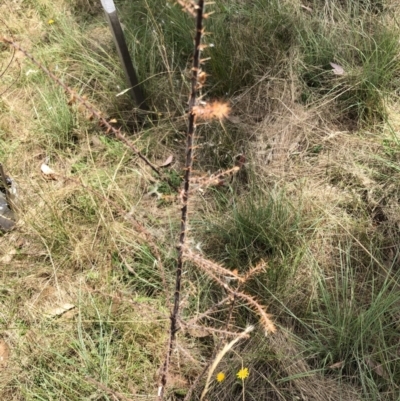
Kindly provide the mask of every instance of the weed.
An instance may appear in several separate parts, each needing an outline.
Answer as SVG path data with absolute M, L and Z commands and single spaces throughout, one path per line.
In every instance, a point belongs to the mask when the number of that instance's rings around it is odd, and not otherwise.
M 231 96 L 243 88 L 253 85 L 256 77 L 268 73 L 273 74 L 279 71 L 282 62 L 287 56 L 291 45 L 295 39 L 295 32 L 292 27 L 296 22 L 287 5 L 278 1 L 257 1 L 246 4 L 238 1 L 227 4 L 222 3 L 217 7 L 218 12 L 210 21 L 209 29 L 213 35 L 211 40 L 212 46 L 209 51 L 210 56 L 213 61 L 210 66 L 210 94 L 216 96 Z M 257 43 L 257 46 L 250 46 L 249 43 Z
M 300 214 L 293 206 L 285 201 L 286 197 L 284 192 L 277 192 L 272 190 L 268 194 L 251 192 L 251 196 L 234 203 L 234 209 L 228 208 L 228 216 L 223 216 L 219 222 L 214 220 L 210 225 L 212 250 L 232 268 L 238 268 L 245 269 L 249 266 L 256 264 L 262 258 L 273 258 L 274 256 L 288 254 L 295 245 L 299 234 L 300 222 Z
M 321 15 L 302 24 L 303 29 L 300 33 L 299 38 L 302 51 L 302 77 L 308 89 L 301 97 L 308 102 L 317 100 L 309 95 L 316 94 L 337 100 L 341 112 L 349 115 L 358 120 L 373 122 L 375 118 L 381 119 L 385 117 L 385 106 L 388 96 L 396 85 L 399 73 L 398 53 L 399 44 L 392 28 L 387 27 L 382 18 L 375 17 L 371 18 L 365 11 L 359 10 L 355 16 L 354 9 L 341 9 L 340 6 L 332 5 L 330 9 L 335 22 L 326 21 Z M 343 72 L 335 74 L 331 65 L 332 61 L 343 67 Z

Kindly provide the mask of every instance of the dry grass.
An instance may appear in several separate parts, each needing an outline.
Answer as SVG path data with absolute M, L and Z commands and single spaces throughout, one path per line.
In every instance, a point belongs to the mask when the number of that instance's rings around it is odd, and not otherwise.
M 2 375 L 1 398 L 18 400 L 39 399 L 80 399 L 87 396 L 99 398 L 113 391 L 129 394 L 129 398 L 139 394 L 149 394 L 156 378 L 156 371 L 163 354 L 168 318 L 163 302 L 137 295 L 128 270 L 137 254 L 155 259 L 127 213 L 132 213 L 146 190 L 145 178 L 149 173 L 133 163 L 132 155 L 121 146 L 98 136 L 77 110 L 65 108 L 65 119 L 72 121 L 64 133 L 73 139 L 66 147 L 59 136 L 64 127 L 59 125 L 62 102 L 66 105 L 68 99 L 61 93 L 61 103 L 51 103 L 51 93 L 56 91 L 22 55 L 17 53 L 1 81 L 2 113 L 0 129 L 2 160 L 17 183 L 19 192 L 18 229 L 1 238 L 2 308 L 1 336 L 9 346 L 10 352 L 6 374 Z M 24 47 L 34 53 L 40 44 L 48 55 L 48 47 L 58 47 L 49 37 L 61 22 L 57 17 L 69 22 L 73 32 L 77 27 L 71 14 L 62 15 L 71 5 L 67 3 L 40 2 L 32 6 L 8 2 L 2 4 L 3 14 L 10 16 L 1 34 L 8 36 L 13 33 Z M 46 157 L 50 158 L 49 165 L 58 174 L 54 180 L 48 179 L 39 170 Z M 74 78 L 79 78 L 81 68 L 71 59 L 61 69 Z M 11 58 L 11 49 L 2 47 L 2 67 Z M 63 371 L 69 366 L 68 380 Z M 55 19 L 54 25 L 48 25 L 48 19 Z M 14 86 L 7 88 L 14 79 Z M 58 107 L 53 114 L 50 109 Z
M 217 56 L 213 66 L 212 86 L 204 88 L 205 97 L 228 87 L 233 112 L 225 122 L 199 124 L 199 158 L 194 162 L 198 177 L 191 202 L 190 235 L 186 257 L 201 268 L 186 263 L 184 271 L 181 328 L 170 366 L 168 399 L 183 397 L 194 382 L 196 384 L 193 399 L 199 399 L 206 377 L 196 380 L 214 358 L 214 353 L 250 323 L 259 324 L 251 310 L 256 299 L 276 316 L 277 334 L 265 338 L 257 327 L 257 334 L 219 365 L 228 374 L 226 382 L 210 384 L 209 398 L 217 400 L 242 399 L 242 388 L 234 374 L 241 366 L 249 366 L 250 376 L 246 385 L 248 399 L 292 400 L 295 396 L 309 400 L 369 400 L 379 396 L 394 401 L 399 376 L 397 306 L 400 213 L 398 183 L 400 154 L 398 100 L 395 92 L 385 95 L 385 118 L 368 118 L 368 125 L 345 113 L 335 91 L 324 96 L 304 82 L 304 53 L 295 35 L 304 35 L 302 25 L 325 15 L 324 30 L 331 22 L 330 18 L 347 15 L 340 3 L 353 7 L 355 2 L 339 2 L 336 6 L 321 7 L 315 2 L 285 2 L 275 9 L 277 21 L 286 29 L 290 21 L 299 22 L 288 47 L 276 50 L 269 60 L 238 42 L 235 55 L 256 56 L 248 87 L 238 89 L 234 68 L 228 69 L 235 84 L 230 89 Z M 179 221 L 180 194 L 164 182 L 160 182 L 131 150 L 112 138 L 104 137 L 104 130 L 88 120 L 78 105 L 68 106 L 64 92 L 55 86 L 20 52 L 16 52 L 11 65 L 6 69 L 13 50 L 0 44 L 0 160 L 19 187 L 17 229 L 0 237 L 0 398 L 10 400 L 138 399 L 155 396 L 159 369 L 168 346 L 169 302 L 173 292 L 173 270 Z M 128 98 L 114 96 L 123 89 L 122 74 L 115 61 L 111 39 L 98 4 L 90 1 L 6 1 L 0 5 L 0 15 L 8 15 L 0 34 L 13 38 L 107 115 L 116 119 L 135 145 L 157 166 L 174 154 L 173 165 L 162 171 L 179 185 L 183 156 L 183 110 L 185 109 L 188 57 L 170 51 L 168 39 L 185 45 L 186 35 L 173 36 L 180 26 L 178 23 L 180 14 L 168 8 L 166 15 L 179 27 L 163 37 L 140 36 L 140 32 L 128 29 L 129 38 L 152 44 L 143 64 L 152 69 L 147 80 L 158 119 L 139 126 Z M 247 203 L 271 220 L 269 235 L 277 249 L 268 249 L 268 244 L 257 244 L 254 258 L 230 271 L 233 256 L 225 252 L 242 234 L 249 234 L 248 250 L 257 242 L 250 228 L 234 223 Z M 235 30 L 239 25 L 234 7 L 244 7 L 241 1 L 222 5 L 217 14 L 228 15 Z M 397 2 L 384 2 L 386 26 L 397 29 L 390 13 L 396 16 Z M 45 176 L 39 168 L 44 161 L 56 172 L 55 180 Z M 247 277 L 260 260 L 267 261 L 260 274 Z M 237 175 L 237 156 L 245 154 L 246 164 Z M 331 85 L 334 80 L 326 69 L 321 82 Z M 270 28 L 278 36 L 269 43 L 279 47 L 281 30 Z M 159 17 L 156 12 L 147 20 L 149 30 Z M 243 21 L 258 21 L 248 9 Z M 359 65 L 352 66 L 359 80 L 362 75 Z M 235 172 L 227 177 L 216 166 Z M 140 15 L 153 6 L 143 2 Z M 247 29 L 244 35 L 262 35 Z M 307 64 L 309 69 L 327 66 Z M 211 228 L 220 223 L 217 235 Z

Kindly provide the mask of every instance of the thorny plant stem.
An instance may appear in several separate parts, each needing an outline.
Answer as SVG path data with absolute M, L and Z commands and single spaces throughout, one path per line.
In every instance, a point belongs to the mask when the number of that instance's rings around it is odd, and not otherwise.
M 193 161 L 193 143 L 196 126 L 195 122 L 196 118 L 194 111 L 198 87 L 198 77 L 200 66 L 201 41 L 203 33 L 203 22 L 204 0 L 199 0 L 195 8 L 196 12 L 196 31 L 194 47 L 193 62 L 191 84 L 191 92 L 189 100 L 188 122 L 184 179 L 184 187 L 182 191 L 182 196 L 181 221 L 177 263 L 174 299 L 174 304 L 170 319 L 170 334 L 167 354 L 162 368 L 160 386 L 159 385 L 158 396 L 159 400 L 163 399 L 167 378 L 168 370 L 172 353 L 176 339 L 176 333 L 178 329 L 178 318 L 180 303 L 181 281 L 183 267 L 184 247 L 187 231 L 188 204 L 190 180 Z
M 4 37 L 0 39 L 0 40 L 17 50 L 22 52 L 27 57 L 36 65 L 48 76 L 66 91 L 70 95 L 72 100 L 76 100 L 86 108 L 92 116 L 97 118 L 96 119 L 100 122 L 102 126 L 106 128 L 106 133 L 112 132 L 117 139 L 122 142 L 128 147 L 154 171 L 158 176 L 162 176 L 160 172 L 132 143 L 122 134 L 120 129 L 117 129 L 110 124 L 93 105 L 84 98 L 79 95 L 58 78 L 58 77 L 39 62 L 28 52 L 22 48 L 18 44 L 11 40 Z
M 231 288 L 230 286 L 219 277 L 212 272 L 208 267 L 208 260 L 203 258 L 199 255 L 193 256 L 193 252 L 185 252 L 184 257 L 188 260 L 192 261 L 196 265 L 217 283 L 222 287 L 226 289 L 234 298 L 239 298 L 245 301 L 259 316 L 261 320 L 261 323 L 264 328 L 266 333 L 272 333 L 276 331 L 275 326 L 270 318 L 271 317 L 255 299 L 249 295 L 236 289 Z

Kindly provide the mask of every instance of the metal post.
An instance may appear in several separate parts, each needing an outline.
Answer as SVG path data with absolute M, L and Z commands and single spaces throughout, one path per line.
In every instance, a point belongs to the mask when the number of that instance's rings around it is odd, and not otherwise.
M 125 39 L 124 35 L 117 13 L 115 5 L 113 0 L 101 0 L 109 25 L 113 35 L 118 52 L 126 77 L 130 89 L 129 92 L 132 97 L 135 101 L 139 109 L 147 111 L 148 110 L 143 93 L 140 87 L 138 80 L 130 55 Z

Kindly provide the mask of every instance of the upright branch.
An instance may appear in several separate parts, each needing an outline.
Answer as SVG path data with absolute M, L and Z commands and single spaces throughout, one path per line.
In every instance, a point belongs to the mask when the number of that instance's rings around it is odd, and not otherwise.
M 181 195 L 182 202 L 181 215 L 181 221 L 177 263 L 174 299 L 173 309 L 170 318 L 170 333 L 167 354 L 162 368 L 160 384 L 158 392 L 159 400 L 163 399 L 164 392 L 167 381 L 168 370 L 172 353 L 176 339 L 176 333 L 178 329 L 178 320 L 180 301 L 181 281 L 183 266 L 184 248 L 187 232 L 187 227 L 188 205 L 190 181 L 193 161 L 194 139 L 194 135 L 196 127 L 196 115 L 195 111 L 197 92 L 199 88 L 200 58 L 202 48 L 201 43 L 203 32 L 203 24 L 204 0 L 198 0 L 197 4 L 193 6 L 194 12 L 196 19 L 196 32 L 194 46 L 193 62 L 191 84 L 191 92 L 189 100 L 188 123 L 186 146 L 185 150 L 186 154 L 183 189 Z
M 96 118 L 99 122 L 101 126 L 105 128 L 108 135 L 111 131 L 114 134 L 115 138 L 124 143 L 128 147 L 159 176 L 161 176 L 160 171 L 138 150 L 134 144 L 130 141 L 121 133 L 121 129 L 117 129 L 110 124 L 102 115 L 102 113 L 95 108 L 88 100 L 78 94 L 67 85 L 51 71 L 44 66 L 28 52 L 22 48 L 16 43 L 10 39 L 4 37 L 0 40 L 17 50 L 22 52 L 26 56 L 48 76 L 60 86 L 70 95 L 70 104 L 77 102 L 84 106 L 90 114 L 90 118 Z

